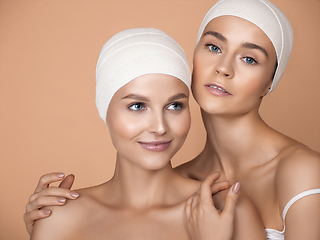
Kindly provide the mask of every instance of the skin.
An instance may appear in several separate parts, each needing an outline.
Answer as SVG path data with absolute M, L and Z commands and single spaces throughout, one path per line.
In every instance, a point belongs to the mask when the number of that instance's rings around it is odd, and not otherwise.
M 286 204 L 294 196 L 303 191 L 320 187 L 320 155 L 302 144 L 270 128 L 261 118 L 259 114 L 259 108 L 263 98 L 269 90 L 275 69 L 276 55 L 272 44 L 266 35 L 255 25 L 237 17 L 223 16 L 212 20 L 207 26 L 194 54 L 193 84 L 192 88 L 194 96 L 201 108 L 202 116 L 207 132 L 207 140 L 203 151 L 194 159 L 176 168 L 181 175 L 194 179 L 202 181 L 213 172 L 220 171 L 222 180 L 229 180 L 231 184 L 240 181 L 243 191 L 250 197 L 262 220 L 265 228 L 271 228 L 282 231 L 284 226 L 281 215 Z M 287 213 L 285 238 L 290 240 L 299 239 L 320 239 L 320 232 L 318 225 L 320 218 L 320 194 L 305 197 L 294 204 Z M 217 96 L 209 92 L 207 86 L 212 83 L 216 84 L 229 92 L 231 96 Z M 222 192 L 214 196 L 214 202 L 216 206 L 220 205 Z M 263 48 L 265 50 L 250 47 L 252 43 Z M 197 213 L 198 222 L 206 218 Z M 221 34 L 227 40 L 222 41 Z M 193 226 L 198 231 L 200 227 Z
M 207 140 L 203 151 L 194 159 L 178 167 L 177 171 L 184 176 L 202 181 L 213 172 L 220 171 L 222 180 L 229 180 L 231 184 L 240 180 L 242 189 L 251 199 L 259 213 L 265 227 L 282 231 L 284 227 L 281 215 L 286 204 L 294 196 L 309 189 L 320 188 L 320 155 L 302 144 L 270 128 L 261 118 L 259 114 L 260 103 L 271 85 L 276 59 L 276 55 L 271 42 L 261 29 L 255 25 L 243 19 L 231 16 L 223 16 L 212 20 L 206 27 L 203 35 L 195 50 L 194 57 L 193 83 L 192 88 L 194 97 L 200 106 L 203 120 L 207 133 Z M 303 198 L 291 206 L 287 214 L 286 219 L 285 239 L 289 240 L 302 239 L 320 239 L 320 230 L 318 226 L 320 219 L 320 193 Z M 218 84 L 231 94 L 227 96 L 218 96 L 209 91 L 208 84 Z M 265 49 L 267 55 L 260 49 L 246 47 L 245 43 L 252 43 Z M 213 31 L 221 35 L 211 34 Z
M 185 216 L 186 200 L 201 187 L 199 182 L 181 176 L 172 168 L 170 160 L 175 153 L 179 150 L 186 138 L 190 125 L 190 117 L 188 101 L 189 91 L 185 84 L 174 77 L 160 74 L 153 74 L 139 77 L 131 81 L 116 92 L 110 103 L 107 116 L 107 121 L 112 141 L 117 150 L 116 165 L 114 175 L 110 181 L 97 186 L 77 190 L 80 195 L 76 201 L 68 201 L 63 208 L 53 207 L 44 208 L 52 212 L 51 218 L 45 218 L 36 222 L 31 235 L 31 240 L 42 239 L 142 239 L 191 239 L 187 229 L 191 226 L 186 220 Z M 213 207 L 212 211 L 216 212 L 216 219 L 226 226 L 223 232 L 220 231 L 217 239 L 231 239 L 233 232 L 233 220 L 235 204 L 237 201 L 239 189 L 233 188 L 227 192 L 226 210 L 221 213 Z M 211 200 L 211 194 L 226 188 L 230 183 L 223 182 L 213 185 L 214 181 L 219 178 L 219 173 L 210 177 L 202 187 L 200 193 L 206 192 Z M 166 148 L 152 152 L 150 148 L 156 148 L 154 141 L 166 142 Z M 188 208 L 190 215 L 199 204 L 195 204 L 192 208 Z M 220 225 L 213 229 L 217 232 Z

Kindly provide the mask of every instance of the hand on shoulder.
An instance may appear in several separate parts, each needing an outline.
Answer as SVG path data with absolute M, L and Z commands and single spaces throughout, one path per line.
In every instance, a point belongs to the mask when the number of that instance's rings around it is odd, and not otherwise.
M 52 215 L 48 218 L 41 219 L 35 222 L 33 231 L 31 235 L 31 240 L 43 239 L 50 240 L 57 240 L 61 239 L 65 240 L 72 239 L 78 239 L 77 235 L 83 224 L 86 219 L 85 214 L 86 210 L 85 207 L 87 202 L 90 201 L 86 195 L 85 191 L 81 190 L 76 190 L 81 194 L 77 200 L 71 200 L 67 199 L 66 203 L 63 208 L 56 206 L 45 207 L 46 210 L 50 210 Z
M 67 199 L 76 199 L 79 195 L 75 192 L 70 190 L 73 184 L 75 176 L 71 174 L 67 176 L 63 173 L 54 172 L 52 173 L 46 174 L 40 177 L 38 184 L 33 194 L 30 196 L 28 204 L 26 206 L 26 211 L 23 217 L 25 222 L 28 233 L 30 234 L 32 233 L 34 224 L 36 220 L 44 218 L 49 217 L 51 213 L 48 209 L 43 209 L 43 207 L 50 206 L 63 206 Z M 55 182 L 60 181 L 59 187 L 49 187 L 51 183 Z

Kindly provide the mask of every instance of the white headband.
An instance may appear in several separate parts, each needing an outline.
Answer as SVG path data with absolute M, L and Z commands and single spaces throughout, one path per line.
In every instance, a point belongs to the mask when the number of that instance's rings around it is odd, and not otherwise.
M 220 0 L 209 10 L 203 20 L 198 33 L 196 44 L 198 44 L 206 26 L 211 20 L 220 16 L 229 15 L 239 17 L 251 22 L 259 27 L 270 39 L 276 51 L 278 65 L 274 77 L 270 92 L 277 86 L 284 72 L 290 56 L 293 43 L 293 31 L 290 22 L 282 11 L 274 4 L 267 0 Z
M 189 65 L 187 57 L 184 51 L 175 40 L 161 30 L 150 28 L 137 28 L 126 30 L 118 33 L 109 39 L 104 45 L 100 53 L 96 69 L 96 105 L 98 109 L 100 117 L 106 122 L 106 115 L 109 104 L 113 96 L 117 90 L 137 77 L 147 74 L 159 73 L 173 76 L 184 82 L 190 90 L 191 81 L 191 77 Z

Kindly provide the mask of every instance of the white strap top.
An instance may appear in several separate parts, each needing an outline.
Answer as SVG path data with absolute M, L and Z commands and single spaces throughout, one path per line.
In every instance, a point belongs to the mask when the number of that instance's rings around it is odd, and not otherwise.
M 268 240 L 284 240 L 285 228 L 285 218 L 287 213 L 289 209 L 292 205 L 294 203 L 300 199 L 306 196 L 308 196 L 314 194 L 320 194 L 320 188 L 318 189 L 313 189 L 305 191 L 293 197 L 286 205 L 283 211 L 282 218 L 284 223 L 284 227 L 283 231 L 279 231 L 274 229 L 267 228 L 265 229 L 267 236 Z

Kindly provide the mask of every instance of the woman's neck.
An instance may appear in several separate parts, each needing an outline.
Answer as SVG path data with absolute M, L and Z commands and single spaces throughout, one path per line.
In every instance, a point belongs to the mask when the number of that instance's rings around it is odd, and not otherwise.
M 118 155 L 117 158 L 115 172 L 113 178 L 108 183 L 109 193 L 112 193 L 112 202 L 116 203 L 120 207 L 126 207 L 138 210 L 148 209 L 149 208 L 175 204 L 175 202 L 179 202 L 174 193 L 177 189 L 181 176 L 176 173 L 173 169 L 170 162 L 163 168 L 156 170 L 149 170 L 142 167 L 137 164 L 124 159 Z
M 198 158 L 198 164 L 205 166 L 210 169 L 217 169 L 229 176 L 237 177 L 243 170 L 247 170 L 262 164 L 269 159 L 276 155 L 276 151 L 269 151 L 269 144 L 267 139 L 272 139 L 273 130 L 263 121 L 257 111 L 248 113 L 241 116 L 217 116 L 208 114 L 202 110 L 202 117 L 207 133 L 207 141 L 203 151 Z

